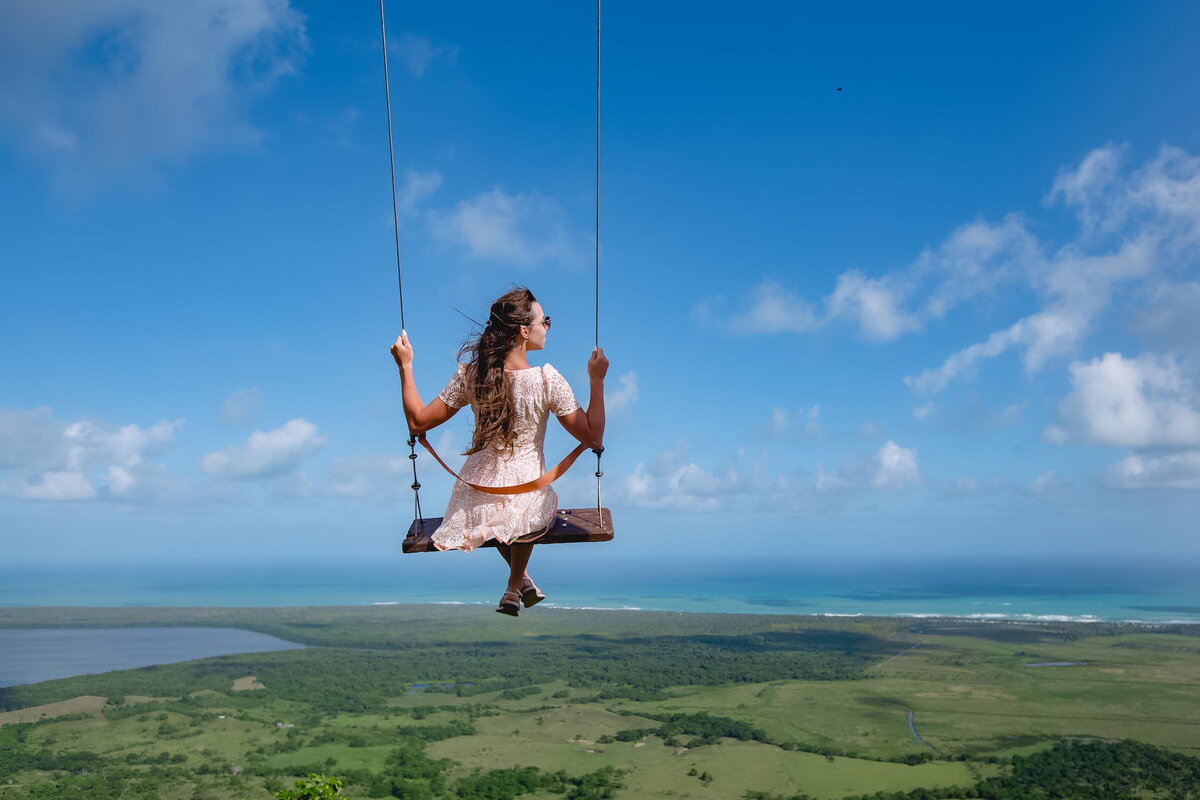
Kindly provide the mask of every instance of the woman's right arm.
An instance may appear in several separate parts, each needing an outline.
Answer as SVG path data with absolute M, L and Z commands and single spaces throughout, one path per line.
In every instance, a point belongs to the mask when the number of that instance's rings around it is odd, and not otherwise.
M 601 348 L 596 348 L 589 360 L 587 370 L 589 375 L 590 395 L 588 407 L 586 412 L 581 408 L 558 418 L 563 427 L 579 441 L 594 449 L 602 446 L 605 426 L 604 381 L 609 364 Z
M 417 389 L 413 372 L 413 350 L 405 332 L 397 339 L 391 350 L 400 372 L 402 401 L 409 430 L 411 434 L 423 433 L 445 422 L 456 414 L 459 409 L 447 405 L 439 396 L 428 404 L 423 403 Z

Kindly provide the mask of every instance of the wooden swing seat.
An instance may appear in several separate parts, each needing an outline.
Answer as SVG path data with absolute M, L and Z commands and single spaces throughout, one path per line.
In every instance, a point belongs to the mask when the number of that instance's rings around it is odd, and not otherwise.
M 607 508 L 599 509 L 599 516 L 595 507 L 576 509 L 560 509 L 549 531 L 535 541 L 536 544 L 589 542 L 611 541 L 614 537 L 611 513 Z M 429 552 L 439 552 L 431 540 L 432 535 L 442 522 L 442 518 L 414 519 L 402 546 L 402 553 Z M 480 547 L 496 547 L 496 540 L 490 539 Z

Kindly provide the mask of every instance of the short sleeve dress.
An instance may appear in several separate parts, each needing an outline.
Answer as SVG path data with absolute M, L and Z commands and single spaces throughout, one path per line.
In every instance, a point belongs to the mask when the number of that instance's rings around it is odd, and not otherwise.
M 462 481 L 485 486 L 511 486 L 536 479 L 546 471 L 543 447 L 548 417 L 552 411 L 557 417 L 569 414 L 580 407 L 568 382 L 551 364 L 506 372 L 516 407 L 515 441 L 511 456 L 490 447 L 469 455 L 459 473 L 462 479 L 455 482 L 442 523 L 432 535 L 432 541 L 439 550 L 474 550 L 489 539 L 508 544 L 520 537 L 546 530 L 553 523 L 558 507 L 558 496 L 549 485 L 524 494 L 494 495 L 478 491 Z M 458 409 L 472 401 L 465 363 L 461 365 L 439 396 L 446 405 Z

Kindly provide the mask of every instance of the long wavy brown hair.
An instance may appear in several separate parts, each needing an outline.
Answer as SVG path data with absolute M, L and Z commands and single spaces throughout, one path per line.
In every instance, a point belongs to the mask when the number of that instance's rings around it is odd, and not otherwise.
M 492 302 L 487 321 L 480 332 L 466 340 L 458 351 L 458 359 L 470 355 L 466 377 L 476 409 L 476 422 L 471 445 L 462 455 L 469 455 L 490 446 L 511 456 L 515 442 L 516 408 L 508 385 L 509 377 L 504 368 L 506 356 L 519 341 L 521 325 L 531 325 L 534 320 L 533 304 L 537 300 L 528 288 L 517 286 Z

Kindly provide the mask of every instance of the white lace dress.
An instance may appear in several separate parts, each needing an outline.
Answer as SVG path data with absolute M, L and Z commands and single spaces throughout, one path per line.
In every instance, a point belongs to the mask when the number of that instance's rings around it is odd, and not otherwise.
M 553 523 L 558 507 L 558 496 L 550 486 L 522 494 L 492 495 L 470 488 L 464 481 L 486 486 L 507 486 L 520 484 L 540 477 L 546 471 L 543 446 L 549 412 L 561 417 L 581 407 L 565 378 L 551 364 L 519 370 L 506 370 L 516 409 L 516 437 L 511 457 L 490 447 L 469 455 L 458 474 L 464 479 L 455 482 L 442 523 L 432 535 L 432 541 L 439 550 L 458 549 L 469 552 L 491 538 L 507 544 L 519 537 L 544 530 Z M 470 401 L 470 389 L 466 377 L 466 365 L 461 365 L 439 396 L 450 408 L 461 408 Z

